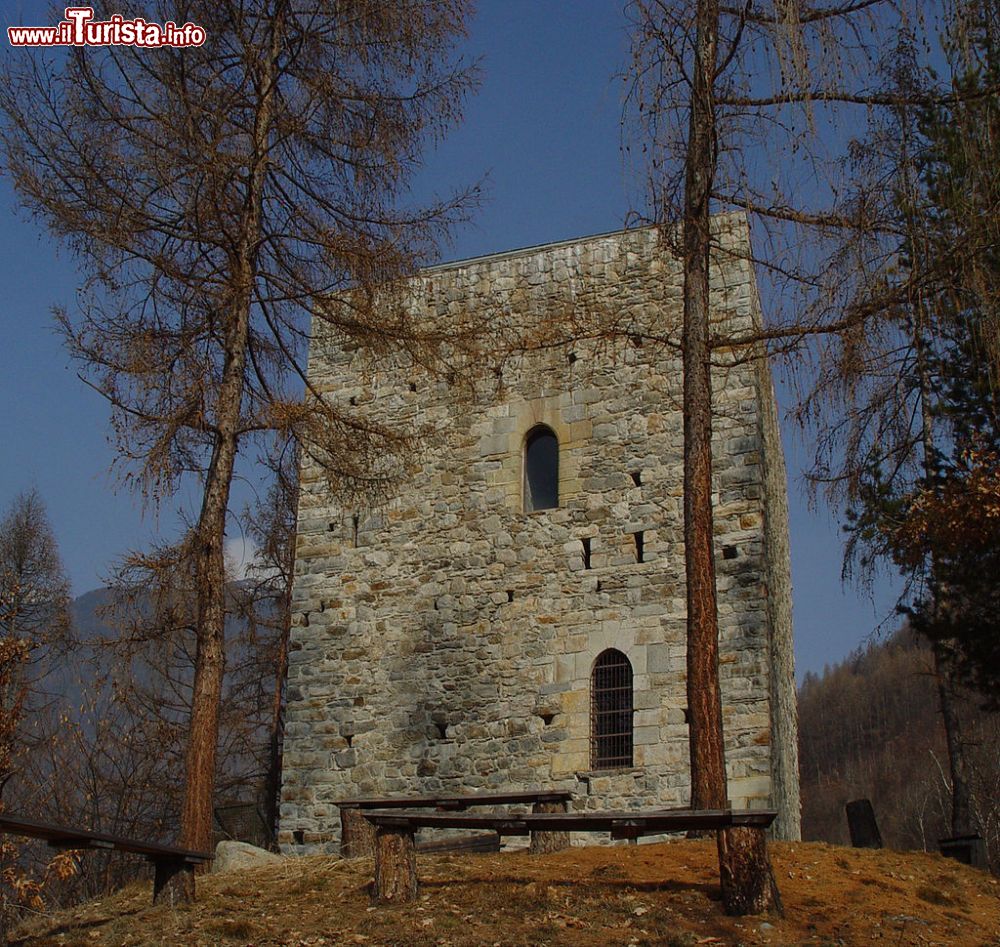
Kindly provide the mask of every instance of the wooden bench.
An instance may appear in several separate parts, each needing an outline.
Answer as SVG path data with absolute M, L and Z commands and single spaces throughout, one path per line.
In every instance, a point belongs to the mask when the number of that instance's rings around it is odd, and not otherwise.
M 214 857 L 213 853 L 200 852 L 177 847 L 62 826 L 0 814 L 0 833 L 43 839 L 53 848 L 77 850 L 113 850 L 134 853 L 145 857 L 154 864 L 154 903 L 167 902 L 171 904 L 193 900 L 195 895 L 194 865 L 210 862 Z
M 563 812 L 535 813 L 518 816 L 459 812 L 426 812 L 385 809 L 364 811 L 364 819 L 376 829 L 374 900 L 379 903 L 411 901 L 417 896 L 416 855 L 413 835 L 417 828 L 491 829 L 502 835 L 524 835 L 541 832 L 560 833 L 567 839 L 569 831 L 609 832 L 613 839 L 636 839 L 645 835 L 742 827 L 764 831 L 776 817 L 775 810 L 700 810 L 682 809 L 647 811 Z
M 515 791 L 503 793 L 445 794 L 398 797 L 369 797 L 340 800 L 334 803 L 340 808 L 341 822 L 341 855 L 345 857 L 371 856 L 375 850 L 375 827 L 363 817 L 370 810 L 433 808 L 441 812 L 461 812 L 472 806 L 531 805 L 533 813 L 564 813 L 573 793 L 566 791 Z M 570 844 L 565 833 L 537 832 L 531 835 L 531 851 L 537 853 L 561 850 Z

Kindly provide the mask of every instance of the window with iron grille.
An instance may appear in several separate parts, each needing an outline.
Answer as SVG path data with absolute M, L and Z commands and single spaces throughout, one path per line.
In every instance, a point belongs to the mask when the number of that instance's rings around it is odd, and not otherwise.
M 594 664 L 591 686 L 591 756 L 593 769 L 606 769 L 627 768 L 633 766 L 633 676 L 632 667 L 627 657 L 617 649 L 608 649 L 600 654 Z

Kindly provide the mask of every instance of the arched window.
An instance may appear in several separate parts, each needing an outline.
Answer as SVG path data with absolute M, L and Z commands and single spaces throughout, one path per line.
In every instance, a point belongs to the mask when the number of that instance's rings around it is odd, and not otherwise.
M 633 676 L 632 667 L 626 655 L 614 648 L 602 652 L 596 660 L 593 668 L 591 686 L 591 763 L 593 770 L 627 768 L 633 766 Z
M 537 425 L 528 432 L 525 440 L 523 466 L 524 470 L 524 510 L 528 512 L 558 507 L 559 459 L 558 441 L 554 432 L 547 425 Z

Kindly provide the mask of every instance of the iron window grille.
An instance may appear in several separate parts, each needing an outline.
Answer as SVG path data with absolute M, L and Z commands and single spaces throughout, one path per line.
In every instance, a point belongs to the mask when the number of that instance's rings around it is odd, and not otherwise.
M 594 664 L 591 686 L 591 756 L 593 769 L 608 769 L 629 768 L 633 766 L 633 670 L 628 658 L 617 649 L 608 649 L 600 654 Z

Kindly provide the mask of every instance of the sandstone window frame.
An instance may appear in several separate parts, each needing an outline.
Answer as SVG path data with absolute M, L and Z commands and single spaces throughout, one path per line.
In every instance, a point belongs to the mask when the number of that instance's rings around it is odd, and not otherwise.
M 632 769 L 634 765 L 634 670 L 631 662 L 625 653 L 615 648 L 607 648 L 599 653 L 593 663 L 590 682 L 591 694 L 591 771 L 600 771 Z
M 559 477 L 560 467 L 560 447 L 558 435 L 548 424 L 539 423 L 532 426 L 525 434 L 522 447 L 522 506 L 525 513 L 538 512 L 559 507 L 560 491 Z

